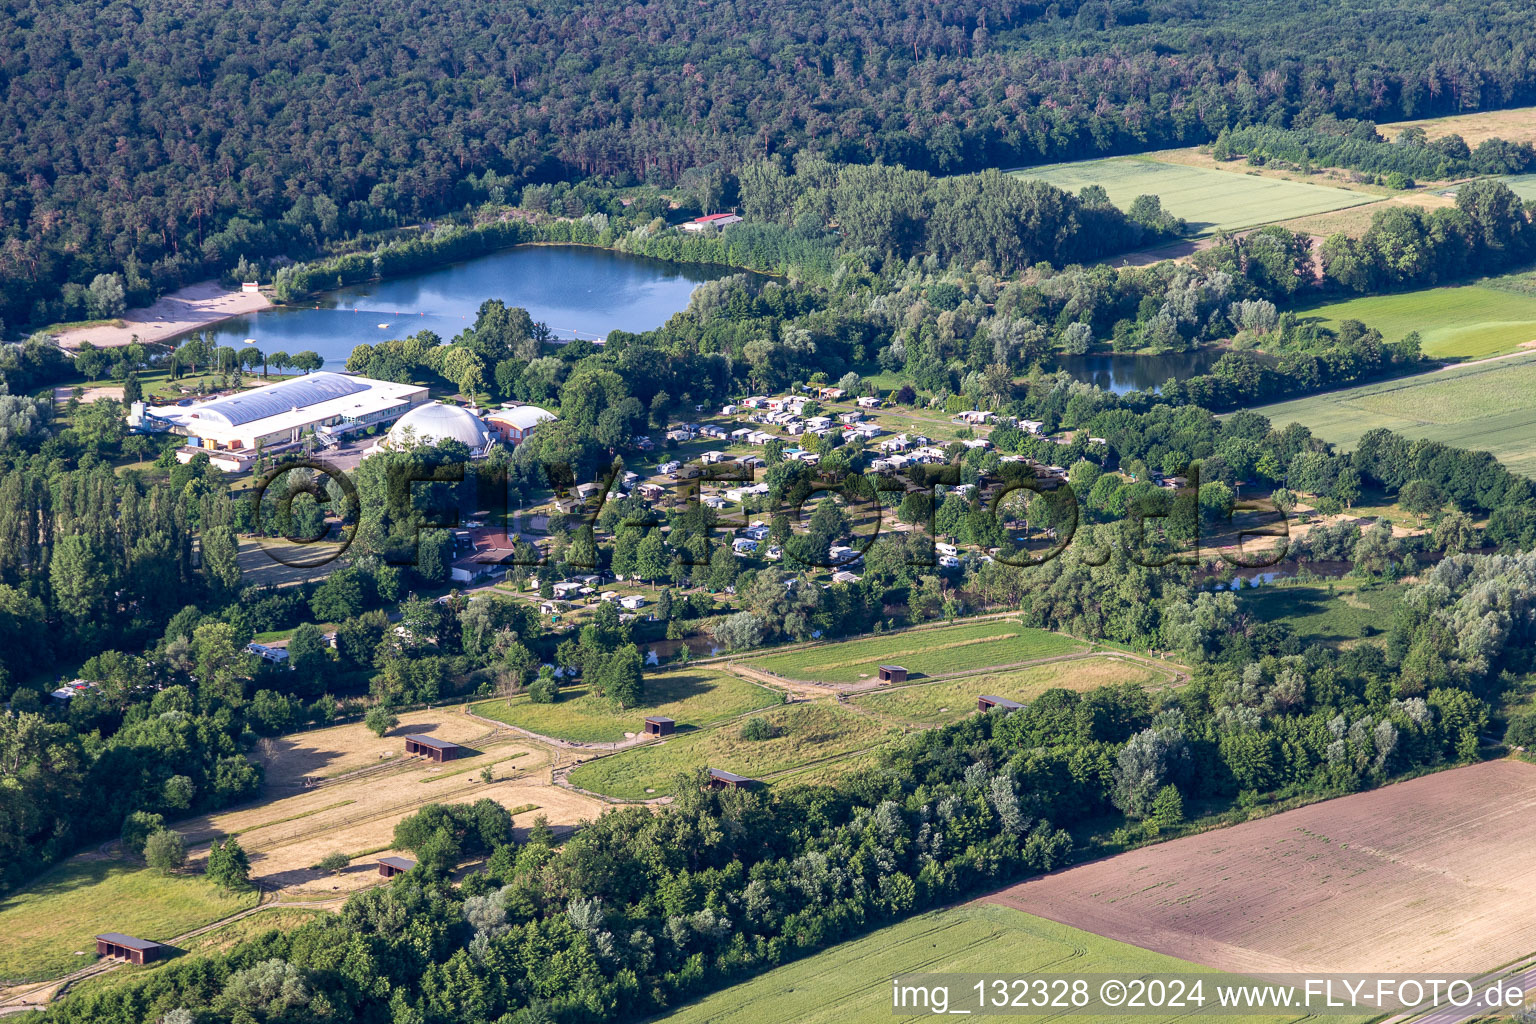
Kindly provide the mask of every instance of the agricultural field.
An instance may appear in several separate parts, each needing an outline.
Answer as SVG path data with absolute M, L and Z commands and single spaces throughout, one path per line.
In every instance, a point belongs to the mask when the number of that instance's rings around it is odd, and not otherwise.
M 1409 437 L 1423 437 L 1466 449 L 1489 451 L 1513 472 L 1536 475 L 1536 357 L 1520 356 L 1413 376 L 1256 408 L 1279 428 L 1296 421 L 1310 428 L 1313 433 L 1348 450 L 1367 431 L 1381 426 Z
M 42 876 L 26 888 L 0 899 L 0 930 L 7 938 L 0 946 L 0 982 L 36 981 L 63 975 L 95 961 L 94 935 L 114 931 L 161 942 L 256 905 L 258 893 L 227 894 L 197 875 L 166 875 L 124 860 L 82 854 Z
M 1392 195 L 1379 202 L 1301 217 L 1281 222 L 1281 226 L 1294 231 L 1322 238 L 1341 232 L 1357 239 L 1365 234 L 1377 214 L 1393 206 L 1406 206 L 1418 208 L 1425 216 L 1435 209 L 1454 205 L 1454 199 L 1443 195 L 1438 191 L 1425 190 Z
M 907 667 L 911 679 L 1014 664 L 1086 650 L 1082 642 L 1057 633 L 1026 627 L 1012 620 L 993 620 L 985 622 L 909 631 L 885 636 L 870 636 L 763 657 L 747 663 L 753 668 L 793 680 L 827 683 L 853 683 L 875 679 L 878 664 L 895 664 Z
M 1403 594 L 1397 586 L 1360 586 L 1348 581 L 1328 583 L 1282 583 L 1242 589 L 1237 595 L 1238 609 L 1258 621 L 1282 623 L 1288 626 L 1306 643 L 1319 643 L 1334 647 L 1344 647 L 1363 638 L 1383 635 Z
M 1104 686 L 1129 684 L 1152 688 L 1170 684 L 1173 673 L 1139 661 L 1106 656 L 1095 656 L 1018 670 L 967 676 L 954 680 L 900 687 L 862 694 L 853 698 L 859 706 L 918 725 L 933 726 L 954 722 L 975 711 L 978 695 L 997 695 L 1026 703 L 1052 687 L 1082 692 Z
M 1378 195 L 1265 176 L 1131 157 L 1116 157 L 1028 168 L 1014 173 L 1033 179 L 1040 179 L 1074 193 L 1088 185 L 1101 185 L 1115 204 L 1124 210 L 1142 194 L 1159 195 L 1164 209 L 1186 220 L 1192 233 L 1201 235 L 1271 223 L 1377 201 Z
M 584 764 L 572 771 L 568 781 L 583 789 L 623 799 L 643 799 L 674 793 L 676 777 L 699 769 L 717 768 L 758 779 L 875 746 L 902 732 L 871 716 L 826 700 L 781 706 L 762 713 L 778 734 L 765 740 L 741 739 L 741 727 L 735 723 L 625 750 Z
M 1325 326 L 1336 327 L 1340 320 L 1354 319 L 1380 331 L 1386 341 L 1394 343 L 1416 329 L 1422 337 L 1422 350 L 1426 356 L 1450 359 L 1472 359 L 1518 350 L 1536 340 L 1536 296 L 1475 284 L 1359 298 L 1296 310 L 1302 320 L 1319 319 Z
M 543 735 L 578 742 L 617 742 L 642 731 L 645 716 L 656 715 L 674 718 L 681 733 L 778 703 L 780 695 L 762 686 L 725 673 L 687 669 L 645 676 L 646 704 L 618 711 L 608 700 L 591 693 L 583 684 L 562 690 L 561 700 L 554 704 L 535 704 L 523 696 L 475 704 L 474 713 Z
M 1536 766 L 1506 759 L 1459 768 L 1098 860 L 1011 887 L 986 899 L 1124 942 L 1228 971 L 1480 972 L 1530 954 L 1529 919 L 1536 906 L 1529 851 L 1536 838 Z
M 1480 111 L 1473 113 L 1382 124 L 1377 127 L 1380 135 L 1392 140 L 1404 127 L 1414 126 L 1423 128 L 1429 139 L 1433 140 L 1451 134 L 1459 134 L 1472 149 L 1489 138 L 1499 138 L 1512 142 L 1528 141 L 1536 143 L 1536 107 Z
M 662 1018 L 668 1024 L 876 1024 L 936 1019 L 933 1014 L 898 1015 L 892 1011 L 891 978 L 920 973 L 1040 972 L 1047 974 L 1086 973 L 1193 973 L 1207 970 L 1195 964 L 1130 946 L 999 905 L 974 903 L 919 915 L 781 967 L 687 1005 Z M 1130 1017 L 1093 1016 L 1094 1021 L 1137 1021 L 1148 1024 L 1191 1018 L 1173 1014 Z M 1257 1024 L 1291 1018 L 1222 1017 L 1236 1024 Z M 1328 1018 L 1344 1024 L 1364 1018 Z

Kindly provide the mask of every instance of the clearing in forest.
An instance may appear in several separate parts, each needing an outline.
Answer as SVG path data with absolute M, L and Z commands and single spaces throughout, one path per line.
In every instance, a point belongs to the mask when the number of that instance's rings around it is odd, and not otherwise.
M 1380 201 L 1379 195 L 1246 173 L 1169 163 L 1139 157 L 1115 157 L 1026 168 L 1013 172 L 1023 177 L 1042 180 L 1075 194 L 1087 185 L 1102 185 L 1114 204 L 1124 210 L 1140 195 L 1159 195 L 1163 209 L 1186 220 L 1191 233 L 1202 235 L 1260 225 Z

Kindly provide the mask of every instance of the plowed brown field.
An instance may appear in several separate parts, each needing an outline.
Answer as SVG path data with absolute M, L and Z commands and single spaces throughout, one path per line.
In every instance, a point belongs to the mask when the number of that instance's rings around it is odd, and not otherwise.
M 1449 771 L 1092 862 L 1009 888 L 985 899 L 1144 948 L 1231 971 L 1477 972 L 1502 965 L 1536 949 L 1536 766 L 1512 761 L 1495 761 Z

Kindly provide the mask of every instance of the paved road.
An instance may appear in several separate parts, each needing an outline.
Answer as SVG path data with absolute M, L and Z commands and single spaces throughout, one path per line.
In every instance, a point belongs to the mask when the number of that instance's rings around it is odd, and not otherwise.
M 1481 1017 L 1507 1016 L 1510 1012 L 1508 1006 L 1500 1011 L 1491 1011 L 1479 1002 L 1479 1005 L 1463 1007 L 1445 1006 L 1418 1017 L 1395 1017 L 1388 1024 L 1398 1021 L 1410 1021 L 1414 1024 L 1455 1024 Z M 1536 989 L 1536 966 L 1531 966 L 1505 978 L 1489 975 L 1477 981 L 1475 991 L 1480 1002 L 1489 987 L 1496 984 L 1506 989 L 1513 987 L 1529 992 Z

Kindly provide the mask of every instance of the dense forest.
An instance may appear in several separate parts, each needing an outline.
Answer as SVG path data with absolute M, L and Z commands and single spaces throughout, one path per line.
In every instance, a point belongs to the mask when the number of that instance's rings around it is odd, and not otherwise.
M 315 254 L 328 242 L 442 214 L 492 190 L 587 177 L 685 187 L 705 210 L 725 204 L 724 176 L 749 159 L 813 149 L 838 162 L 882 162 L 943 174 L 1206 141 L 1226 128 L 1326 115 L 1376 119 L 1458 112 L 1529 101 L 1535 84 L 1525 55 L 1535 31 L 1518 3 L 1349 4 L 1024 2 L 833 4 L 622 4 L 599 0 L 532 7 L 480 0 L 449 7 L 341 2 L 321 6 L 265 0 L 228 7 L 12 2 L 0 6 L 6 48 L 0 59 L 0 319 L 13 327 L 103 314 L 88 287 L 103 272 L 121 272 L 130 305 L 176 285 L 235 267 L 240 259 Z

